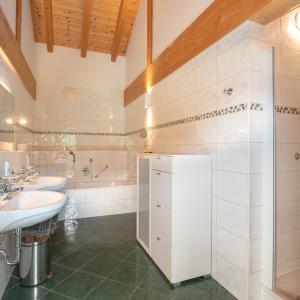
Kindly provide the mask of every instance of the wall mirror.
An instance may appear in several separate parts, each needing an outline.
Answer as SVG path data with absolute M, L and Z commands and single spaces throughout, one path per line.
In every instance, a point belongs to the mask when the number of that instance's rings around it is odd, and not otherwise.
M 14 129 L 15 109 L 15 101 L 14 96 L 12 96 L 0 83 L 0 144 L 13 143 L 14 143 Z

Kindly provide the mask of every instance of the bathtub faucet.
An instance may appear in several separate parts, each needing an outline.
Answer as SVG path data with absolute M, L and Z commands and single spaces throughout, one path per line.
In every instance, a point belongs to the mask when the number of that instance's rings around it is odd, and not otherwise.
M 77 162 L 76 161 L 75 153 L 73 151 L 69 151 L 69 154 L 72 155 L 73 159 L 73 163 Z
M 102 174 L 105 170 L 109 168 L 109 165 L 107 164 L 100 170 L 100 174 Z

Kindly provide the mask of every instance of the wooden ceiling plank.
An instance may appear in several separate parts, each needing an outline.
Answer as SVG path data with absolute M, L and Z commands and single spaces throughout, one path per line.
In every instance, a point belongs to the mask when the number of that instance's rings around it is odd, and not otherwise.
M 147 66 L 149 66 L 152 64 L 153 50 L 153 0 L 147 0 Z
M 44 0 L 43 5 L 44 3 L 45 19 L 45 25 L 47 40 L 47 48 L 48 52 L 53 52 L 54 37 L 53 36 L 53 24 L 52 5 L 52 0 Z
M 53 45 L 60 45 L 81 50 L 84 2 L 87 0 L 52 0 L 53 32 Z M 115 39 L 116 26 L 118 19 L 120 4 L 120 0 L 98 0 L 93 2 L 90 18 L 87 43 L 87 51 L 90 50 L 107 53 L 111 53 L 113 42 Z M 47 36 L 45 22 L 46 17 L 45 15 L 44 0 L 30 0 L 34 29 L 35 41 L 45 43 L 47 42 Z M 129 38 L 131 33 L 137 10 L 140 0 L 128 0 L 127 12 L 123 22 L 122 32 L 119 44 L 118 55 L 125 55 Z
M 124 19 L 125 19 L 127 13 L 128 5 L 128 0 L 121 0 L 121 2 L 118 15 L 118 19 L 116 27 L 114 39 L 111 51 L 111 61 L 114 62 L 115 62 L 119 51 L 119 46 L 123 30 Z
M 300 0 L 273 0 L 272 2 L 259 11 L 253 16 L 251 18 L 252 21 L 259 23 L 262 25 L 265 25 L 270 22 L 278 18 L 292 10 L 298 6 L 300 6 Z
M 81 57 L 86 57 L 87 50 L 88 46 L 88 40 L 90 23 L 90 19 L 93 1 L 94 0 L 86 0 L 84 1 L 83 16 L 82 28 L 81 43 Z
M 125 106 L 132 102 L 147 91 L 150 77 L 151 85 L 155 85 L 204 50 L 215 43 L 238 26 L 250 18 L 250 17 L 272 1 L 273 0 L 215 0 L 193 23 L 154 60 L 150 68 L 145 69 L 124 91 L 124 104 Z
M 16 33 L 16 39 L 20 46 L 21 44 L 21 35 L 22 17 L 22 0 L 16 0 L 16 29 L 15 27 Z
M 32 97 L 34 99 L 36 99 L 36 82 L 34 77 L 31 71 L 21 50 L 21 48 L 15 37 L 5 16 L 0 5 L 0 48 L 4 53 L 4 57 L 6 61 L 7 58 L 7 63 L 12 67 L 19 76 L 28 92 Z

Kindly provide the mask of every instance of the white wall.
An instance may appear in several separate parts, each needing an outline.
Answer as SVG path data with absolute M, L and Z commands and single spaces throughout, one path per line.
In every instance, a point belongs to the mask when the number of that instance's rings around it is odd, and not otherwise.
M 136 17 L 134 25 L 129 42 L 126 54 L 126 68 L 125 85 L 127 86 L 146 68 L 147 42 L 147 0 L 141 0 Z
M 154 0 L 153 11 L 153 58 L 155 58 L 162 52 L 206 9 L 214 0 L 163 0 Z M 147 0 L 141 0 L 126 54 L 126 77 L 125 81 L 127 87 L 146 67 L 147 41 L 146 39 L 147 31 Z
M 125 59 L 122 57 L 118 57 L 117 61 L 112 63 L 109 55 L 89 51 L 86 58 L 80 58 L 80 50 L 55 46 L 53 53 L 47 52 L 46 45 L 38 43 L 36 45 L 36 79 L 38 83 L 38 90 L 37 88 L 38 99 L 61 93 L 64 87 L 83 87 L 89 89 L 98 94 L 101 95 L 117 104 L 122 104 L 123 98 L 124 81 L 125 73 Z
M 153 58 L 155 58 L 165 50 L 187 27 L 210 5 L 214 0 L 164 0 L 165 1 L 158 0 L 154 0 L 153 13 Z
M 31 15 L 30 1 L 26 0 L 23 0 L 22 5 L 22 16 L 21 37 L 21 48 L 24 55 L 34 75 L 35 75 L 35 44 L 33 31 L 33 27 Z M 9 1 L 12 2 L 16 2 L 14 1 Z

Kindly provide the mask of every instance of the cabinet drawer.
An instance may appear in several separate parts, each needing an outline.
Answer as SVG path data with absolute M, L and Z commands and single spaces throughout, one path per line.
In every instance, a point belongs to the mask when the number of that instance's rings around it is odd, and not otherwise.
M 160 208 L 160 209 L 155 206 L 152 209 L 152 216 L 151 245 L 151 256 L 162 271 L 168 278 L 171 278 L 171 250 L 172 228 L 171 230 L 172 222 L 172 213 L 166 209 Z
M 156 170 L 152 170 L 151 175 L 151 202 L 161 206 L 169 209 L 172 210 L 172 174 Z
M 152 169 L 158 170 L 166 172 L 172 173 L 172 157 L 168 156 L 153 156 L 152 159 Z

